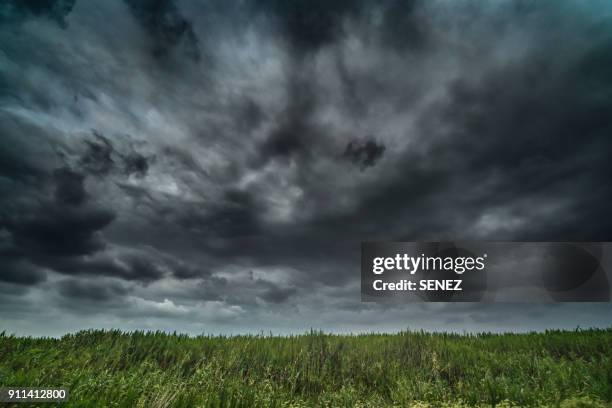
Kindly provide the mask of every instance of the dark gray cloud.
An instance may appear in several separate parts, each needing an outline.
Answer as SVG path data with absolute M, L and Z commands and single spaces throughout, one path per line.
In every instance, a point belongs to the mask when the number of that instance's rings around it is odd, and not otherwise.
M 286 39 L 292 49 L 301 54 L 315 51 L 323 46 L 337 41 L 344 33 L 344 20 L 351 14 L 358 12 L 361 7 L 360 1 L 340 0 L 332 2 L 320 0 L 309 1 L 301 0 L 290 2 L 279 0 L 263 0 L 256 3 L 256 9 L 269 16 L 281 31 L 282 38 Z
M 133 152 L 124 157 L 124 171 L 128 174 L 134 174 L 144 178 L 148 170 L 149 166 L 149 159 L 143 155 L 135 152 Z
M 551 3 L 512 1 L 489 3 L 468 1 L 260 1 L 252 3 L 120 0 L 88 4 L 68 1 L 10 2 L 0 7 L 3 24 L 0 28 L 0 275 L 1 310 L 18 310 L 23 323 L 13 322 L 16 331 L 32 332 L 39 315 L 70 314 L 78 324 L 152 328 L 181 328 L 197 333 L 205 322 L 224 332 L 249 331 L 268 324 L 282 330 L 316 327 L 345 330 L 405 328 L 411 321 L 406 316 L 418 312 L 413 325 L 429 328 L 511 328 L 609 324 L 609 305 L 506 306 L 372 305 L 359 303 L 359 243 L 363 240 L 611 240 L 610 133 L 612 34 L 608 21 L 612 11 L 606 2 L 587 4 L 570 0 Z M 520 316 L 533 314 L 521 327 Z
M 58 291 L 62 296 L 69 298 L 83 299 L 87 301 L 104 302 L 114 299 L 127 293 L 127 289 L 123 286 L 115 282 L 105 282 L 69 280 L 65 279 L 57 283 Z
M 309 154 L 319 141 L 322 130 L 317 128 L 312 119 L 316 106 L 317 100 L 310 83 L 299 77 L 291 77 L 287 86 L 288 100 L 287 106 L 279 113 L 276 126 L 271 130 L 261 148 L 260 156 L 266 164 L 268 159 L 281 158 L 289 159 L 295 156 L 303 156 Z
M 49 203 L 32 209 L 28 208 L 13 214 L 13 217 L 3 220 L 2 226 L 7 229 L 13 238 L 13 242 L 18 252 L 35 255 L 81 255 L 90 254 L 102 248 L 104 244 L 98 232 L 112 222 L 115 213 L 105 209 L 94 207 L 72 207 L 71 203 L 67 206 L 62 206 L 55 203 Z
M 354 164 L 362 169 L 362 170 L 368 167 L 374 166 L 383 155 L 385 150 L 385 146 L 377 144 L 375 140 L 367 139 L 365 140 L 352 140 L 347 145 L 344 153 L 344 157 Z
M 88 174 L 100 177 L 106 176 L 111 172 L 123 172 L 128 176 L 133 174 L 142 177 L 146 175 L 152 158 L 145 156 L 137 151 L 131 146 L 125 149 L 125 152 L 118 151 L 113 143 L 109 138 L 94 130 L 91 138 L 84 139 L 84 148 L 80 154 L 76 165 L 84 172 Z M 129 136 L 123 136 L 123 139 L 129 139 Z
M 55 200 L 60 203 L 71 205 L 80 205 L 86 200 L 87 196 L 84 186 L 84 176 L 67 168 L 61 168 L 54 171 L 55 191 Z
M 293 287 L 287 288 L 282 288 L 272 287 L 266 291 L 261 297 L 266 301 L 274 303 L 285 303 L 293 295 L 297 292 L 297 288 Z
M 0 5 L 0 21 L 9 22 L 20 22 L 28 18 L 37 17 L 41 17 L 49 19 L 56 22 L 59 26 L 65 28 L 67 25 L 65 19 L 72 10 L 76 0 L 9 0 Z
M 191 23 L 181 14 L 173 0 L 125 0 L 133 16 L 150 36 L 152 41 L 152 52 L 154 56 L 159 57 L 167 56 L 175 47 L 182 47 L 183 52 L 190 58 L 195 61 L 199 60 L 201 56 L 197 38 L 195 34 Z
M 5 256 L 2 258 L 3 264 L 3 272 L 0 276 L 0 280 L 21 285 L 33 285 L 45 281 L 46 277 L 46 273 L 41 269 L 30 263 L 26 260 L 13 256 Z
M 431 24 L 428 14 L 423 12 L 424 1 L 420 0 L 392 0 L 385 3 L 382 14 L 381 29 L 381 36 L 384 42 L 399 52 L 419 51 L 427 47 L 431 37 L 436 35 L 434 28 L 428 25 Z
M 129 281 L 149 282 L 153 280 L 160 279 L 164 274 L 166 265 L 153 255 L 141 250 L 131 250 L 133 251 L 104 252 L 100 251 L 96 255 L 87 257 L 68 257 L 49 259 L 44 260 L 56 271 L 64 274 L 90 276 L 104 276 L 117 277 Z
M 93 132 L 94 140 L 84 140 L 86 148 L 79 161 L 79 165 L 87 172 L 96 175 L 102 176 L 108 174 L 115 165 L 113 157 L 114 149 L 111 141 L 96 131 Z

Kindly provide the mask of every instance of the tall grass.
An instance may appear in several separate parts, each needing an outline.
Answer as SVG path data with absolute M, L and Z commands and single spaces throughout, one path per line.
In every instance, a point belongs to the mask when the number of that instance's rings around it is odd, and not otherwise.
M 59 339 L 19 337 L 0 334 L 0 386 L 68 387 L 70 391 L 69 407 L 299 407 L 322 406 L 328 407 L 481 406 L 612 406 L 612 328 L 520 334 L 464 334 L 405 332 L 397 334 L 332 335 L 314 331 L 303 335 L 274 337 L 252 335 L 231 337 L 215 336 L 192 337 L 158 332 L 130 332 L 90 330 L 67 335 Z

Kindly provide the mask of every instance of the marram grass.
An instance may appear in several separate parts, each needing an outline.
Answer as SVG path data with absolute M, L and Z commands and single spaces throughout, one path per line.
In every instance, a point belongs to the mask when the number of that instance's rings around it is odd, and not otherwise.
M 520 334 L 481 334 L 469 335 L 417 332 L 404 332 L 397 334 L 331 335 L 318 332 L 286 337 L 248 336 L 203 336 L 195 337 L 157 332 L 84 331 L 59 338 L 32 338 L 0 334 L 0 386 L 43 387 L 66 387 L 70 389 L 70 401 L 57 406 L 78 407 L 445 407 L 490 406 L 610 407 L 612 399 L 612 328 Z

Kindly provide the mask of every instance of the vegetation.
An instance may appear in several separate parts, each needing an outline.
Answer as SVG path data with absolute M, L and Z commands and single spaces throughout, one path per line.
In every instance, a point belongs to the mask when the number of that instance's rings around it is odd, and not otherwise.
M 0 334 L 0 386 L 65 387 L 70 388 L 70 401 L 61 406 L 80 407 L 311 407 L 393 407 L 508 406 L 609 407 L 612 400 L 612 328 L 520 334 L 459 334 L 415 332 L 403 332 L 398 334 L 332 335 L 314 332 L 303 335 L 283 337 L 251 336 L 202 336 L 196 337 L 158 332 L 83 331 L 60 338 L 28 338 Z

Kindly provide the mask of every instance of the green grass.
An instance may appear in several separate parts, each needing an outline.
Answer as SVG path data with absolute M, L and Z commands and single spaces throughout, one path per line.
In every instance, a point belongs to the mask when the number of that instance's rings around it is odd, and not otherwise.
M 0 386 L 68 387 L 71 393 L 69 403 L 62 405 L 73 407 L 312 407 L 498 406 L 608 407 L 612 398 L 612 328 L 520 334 L 485 334 L 469 335 L 405 332 L 397 334 L 330 335 L 317 332 L 287 337 L 245 336 L 228 337 L 208 336 L 193 337 L 156 332 L 84 331 L 59 338 L 29 338 L 0 334 Z

